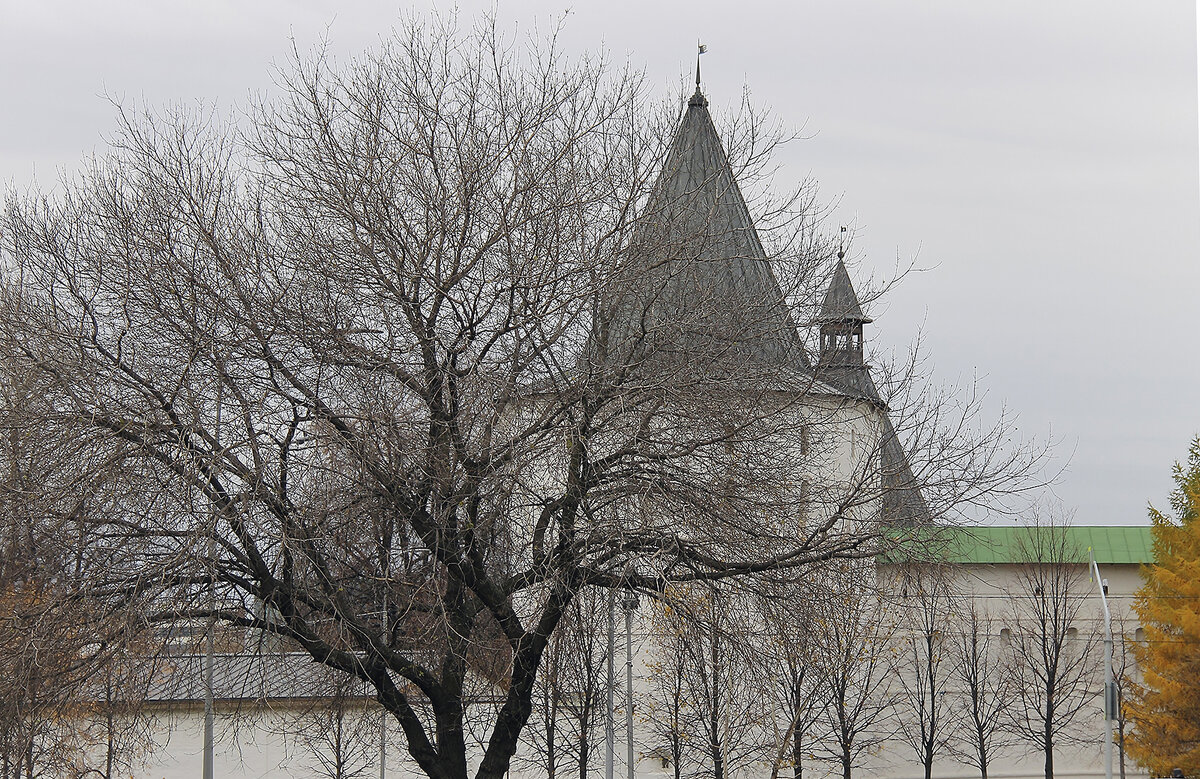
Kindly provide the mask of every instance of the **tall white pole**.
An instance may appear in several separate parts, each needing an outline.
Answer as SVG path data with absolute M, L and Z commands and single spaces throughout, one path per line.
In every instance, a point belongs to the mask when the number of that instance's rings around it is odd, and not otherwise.
M 625 617 L 626 647 L 626 718 L 627 752 L 627 773 L 628 779 L 634 779 L 635 763 L 634 733 L 633 726 L 633 667 L 632 644 L 632 615 L 637 606 L 637 597 L 631 592 L 627 592 L 622 603 Z
M 381 710 L 380 742 L 379 747 L 380 773 L 380 779 L 386 779 L 386 740 L 387 714 L 386 710 Z
M 383 641 L 390 646 L 388 639 L 389 634 L 388 615 L 388 596 L 387 589 L 389 585 L 390 567 L 390 549 L 385 560 L 386 568 L 384 572 L 383 581 L 385 590 L 382 600 L 382 615 L 381 622 L 383 629 Z M 386 751 L 388 711 L 381 709 L 381 716 L 379 750 L 379 761 L 380 765 L 379 774 L 380 779 L 386 779 Z
M 203 779 L 214 779 L 214 702 L 213 679 L 215 618 L 210 615 L 206 639 L 205 671 L 204 675 L 205 683 L 205 707 L 203 741 L 203 756 L 202 771 Z M 212 587 L 210 583 L 209 600 L 210 613 L 214 610 L 215 604 Z
M 1117 698 L 1115 691 L 1113 668 L 1113 656 L 1114 646 L 1111 622 L 1111 616 L 1105 590 L 1104 580 L 1100 577 L 1094 554 L 1092 554 L 1091 565 L 1102 603 L 1105 623 L 1104 653 L 1105 669 L 1104 706 L 1106 733 L 1105 743 L 1106 779 L 1113 779 L 1113 720 L 1116 715 Z
M 215 573 L 214 569 L 215 543 L 218 513 L 216 506 L 210 508 L 210 529 L 208 541 L 208 562 L 210 578 L 208 597 L 209 620 L 207 628 L 204 677 L 205 681 L 205 710 L 203 742 L 202 779 L 214 779 L 214 734 L 215 726 L 213 681 L 215 617 Z M 222 404 L 222 385 L 218 376 L 215 423 L 214 458 L 221 456 L 220 443 Z
M 610 588 L 609 592 L 607 613 L 608 621 L 607 643 L 608 647 L 607 662 L 607 700 L 605 724 L 606 732 L 606 742 L 605 773 L 606 779 L 614 779 L 614 688 L 615 680 L 614 665 L 615 643 L 615 590 Z

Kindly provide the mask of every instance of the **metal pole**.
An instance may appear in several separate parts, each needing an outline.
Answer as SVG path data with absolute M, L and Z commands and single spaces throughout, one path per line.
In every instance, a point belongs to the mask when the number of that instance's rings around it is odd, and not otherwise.
M 1091 554 L 1091 564 L 1103 607 L 1105 626 L 1104 650 L 1105 670 L 1104 705 L 1106 732 L 1105 747 L 1106 779 L 1113 779 L 1113 720 L 1116 714 L 1115 708 L 1117 703 L 1116 699 L 1113 668 L 1113 656 L 1114 646 L 1111 623 L 1111 616 L 1105 590 L 1104 580 L 1100 577 L 1094 554 Z
M 637 606 L 637 598 L 629 591 L 622 603 L 625 615 L 626 649 L 626 718 L 627 740 L 627 769 L 628 779 L 634 779 L 635 762 L 634 747 L 633 712 L 633 667 L 632 644 L 632 615 Z
M 380 771 L 380 779 L 386 779 L 386 737 L 387 715 L 386 710 L 381 710 L 381 720 L 379 749 Z
M 207 632 L 205 666 L 205 708 L 203 742 L 203 758 L 202 771 L 203 779 L 214 779 L 214 709 L 213 676 L 215 619 L 210 615 L 209 624 Z M 215 607 L 212 588 L 210 585 L 209 602 L 209 608 L 211 613 Z
M 387 710 L 382 708 L 381 713 L 379 752 L 380 769 L 379 774 L 380 779 L 386 779 L 386 751 L 387 729 Z M 390 564 L 383 577 L 385 590 L 382 601 L 383 608 L 381 622 L 383 630 L 383 641 L 390 646 L 389 638 L 388 609 L 388 595 L 387 590 L 390 572 Z M 390 554 L 385 564 L 390 563 Z
M 208 599 L 209 618 L 206 640 L 205 675 L 205 717 L 204 722 L 202 775 L 203 779 L 214 779 L 214 731 L 215 727 L 213 681 L 215 617 L 215 573 L 213 569 L 215 552 L 215 538 L 218 513 L 216 507 L 212 505 L 210 512 L 211 521 L 208 542 L 208 561 L 210 580 Z M 220 456 L 219 443 L 221 428 L 222 402 L 222 384 L 218 381 L 216 399 L 214 457 Z
M 607 670 L 607 702 L 605 723 L 606 735 L 605 779 L 614 779 L 614 693 L 615 615 L 615 590 L 610 588 L 608 600 L 608 630 L 607 637 L 608 641 Z

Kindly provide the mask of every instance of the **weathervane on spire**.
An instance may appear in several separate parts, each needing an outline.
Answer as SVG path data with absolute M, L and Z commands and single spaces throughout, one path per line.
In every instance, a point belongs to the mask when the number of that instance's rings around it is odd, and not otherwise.
M 702 94 L 700 85 L 701 81 L 700 64 L 700 56 L 706 52 L 707 47 L 698 40 L 697 43 L 698 49 L 696 67 L 696 90 L 688 102 L 689 109 L 693 107 L 698 107 L 702 108 L 708 105 L 707 99 Z

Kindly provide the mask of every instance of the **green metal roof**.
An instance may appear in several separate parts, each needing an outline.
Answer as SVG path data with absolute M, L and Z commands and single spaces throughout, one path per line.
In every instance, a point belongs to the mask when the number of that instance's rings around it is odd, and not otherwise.
M 1099 564 L 1148 564 L 1153 562 L 1151 527 L 1147 526 L 1074 526 L 1052 529 L 1027 526 L 985 526 L 965 527 L 925 526 L 905 529 L 892 535 L 897 544 L 882 555 L 884 562 L 899 562 L 905 559 L 918 559 L 963 564 L 1001 564 L 1026 562 L 1029 555 L 1021 550 L 1036 547 L 1030 543 L 1037 533 L 1060 532 L 1065 534 L 1065 548 L 1068 554 L 1085 563 L 1089 558 L 1089 548 Z

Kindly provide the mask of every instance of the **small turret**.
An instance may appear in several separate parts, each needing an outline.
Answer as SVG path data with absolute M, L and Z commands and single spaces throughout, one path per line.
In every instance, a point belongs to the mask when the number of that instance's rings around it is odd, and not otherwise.
M 839 250 L 838 259 L 816 323 L 820 326 L 820 346 L 817 373 L 819 378 L 857 397 L 883 404 L 864 359 L 863 325 L 872 322 L 863 312 L 844 263 L 844 251 Z M 911 525 L 931 522 L 931 513 L 910 464 L 909 457 L 885 410 L 880 446 L 880 456 L 882 496 L 881 517 L 886 522 L 899 525 Z
M 839 251 L 839 257 L 817 321 L 820 327 L 819 362 L 821 366 L 860 368 L 864 366 L 863 347 L 863 325 L 872 322 L 863 313 L 843 260 L 843 252 Z

